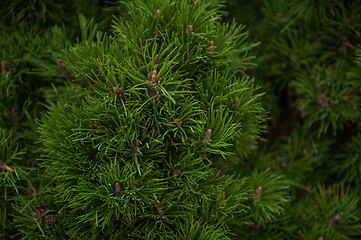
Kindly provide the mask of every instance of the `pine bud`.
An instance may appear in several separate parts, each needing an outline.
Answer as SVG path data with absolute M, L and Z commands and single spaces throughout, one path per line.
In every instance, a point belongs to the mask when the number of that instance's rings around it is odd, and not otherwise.
M 208 48 L 209 46 L 209 51 L 212 51 L 213 50 L 214 42 L 212 41 L 211 40 L 209 44 Z
M 240 100 L 237 96 L 236 101 L 235 108 L 236 110 L 239 106 Z
M 260 186 L 256 189 L 255 193 L 256 197 L 256 201 L 258 201 L 260 196 L 262 192 L 262 187 Z
M 36 222 L 37 217 L 37 213 L 34 212 L 32 215 L 33 217 L 33 221 Z
M 193 26 L 191 24 L 188 29 L 189 31 L 193 29 Z
M 221 201 L 222 203 L 225 199 L 225 194 L 226 193 L 222 192 Z
M 62 70 L 63 74 L 69 77 L 70 76 L 70 72 L 68 71 L 64 63 L 63 63 L 59 61 L 57 61 L 57 65 L 59 69 L 60 68 Z
M 8 70 L 6 67 L 5 61 L 2 61 L 1 66 L 2 70 L 2 74 L 5 78 L 7 76 Z
M 174 173 L 178 176 L 181 174 L 181 171 L 177 169 L 175 169 Z
M 256 196 L 260 197 L 260 196 L 262 192 L 262 188 L 260 185 L 256 190 Z
M 115 184 L 115 192 L 116 194 L 120 194 L 121 192 L 121 187 L 119 183 L 117 181 Z
M 319 96 L 318 100 L 321 108 L 323 108 L 327 109 L 331 107 L 332 107 L 329 103 L 329 99 L 326 95 L 326 93 L 321 93 Z
M 156 82 L 157 75 L 157 71 L 155 70 L 154 70 L 152 75 L 151 82 L 154 83 Z
M 16 110 L 13 106 L 12 111 L 12 115 L 16 122 L 19 122 L 19 117 L 20 113 L 21 112 L 17 111 Z
M 211 129 L 208 129 L 206 134 L 204 138 L 206 140 L 204 141 L 211 142 L 211 139 L 210 139 L 212 131 Z
M 156 13 L 157 16 L 160 16 L 160 12 L 161 13 L 159 9 L 158 9 Z
M 346 27 L 348 27 L 349 22 L 345 17 L 344 19 L 343 26 Z
M 158 29 L 155 31 L 153 31 L 152 36 L 153 38 L 158 36 L 159 30 Z
M 276 22 L 278 23 L 280 20 L 282 15 L 280 14 L 282 13 L 278 13 L 277 15 Z
M 179 127 L 182 125 L 182 121 L 177 120 L 179 119 L 174 119 L 175 125 Z
M 254 231 L 255 233 L 259 233 L 260 229 L 259 223 L 258 225 L 257 222 L 254 226 Z

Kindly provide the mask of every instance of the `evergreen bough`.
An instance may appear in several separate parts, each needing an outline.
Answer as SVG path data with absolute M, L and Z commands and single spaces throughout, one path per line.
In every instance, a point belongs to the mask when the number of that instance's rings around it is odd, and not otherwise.
M 262 43 L 250 44 L 245 41 L 248 35 L 243 26 L 227 23 L 222 1 L 131 1 L 115 3 L 100 1 L 50 1 L 22 2 L 16 0 L 1 2 L 0 43 L 2 47 L 0 86 L 0 239 L 240 239 L 358 239 L 361 233 L 358 186 L 360 179 L 360 99 L 358 95 L 360 88 L 360 28 L 359 3 L 342 1 L 309 1 L 289 0 L 227 1 L 228 11 L 251 30 L 251 41 Z M 265 134 L 265 118 L 269 128 Z
M 281 178 L 264 173 L 254 174 L 257 183 L 242 176 L 221 174 L 216 164 L 223 161 L 236 151 L 244 155 L 252 149 L 259 133 L 263 131 L 264 111 L 260 105 L 253 80 L 245 76 L 241 78 L 243 68 L 242 61 L 248 60 L 244 54 L 252 46 L 244 42 L 247 34 L 235 24 L 219 24 L 221 12 L 207 3 L 196 1 L 154 1 L 151 5 L 140 0 L 125 3 L 129 13 L 114 22 L 115 35 L 105 35 L 98 31 L 95 42 L 89 39 L 65 51 L 63 59 L 65 67 L 75 79 L 91 86 L 84 90 L 84 97 L 75 102 L 69 97 L 61 98 L 59 104 L 53 104 L 41 125 L 40 130 L 45 154 L 42 158 L 43 164 L 54 178 L 53 184 L 57 199 L 62 207 L 57 213 L 56 223 L 67 227 L 67 235 L 87 239 L 112 239 L 132 237 L 156 239 L 226 239 L 235 234 L 238 226 L 252 223 L 252 217 L 261 224 L 275 218 L 284 211 L 282 207 L 287 198 L 284 185 L 278 188 L 276 184 Z M 30 219 L 40 225 L 47 213 L 35 212 Z M 261 204 L 267 201 L 267 188 L 274 189 L 270 197 L 273 204 L 264 208 Z M 255 202 L 254 208 L 255 213 L 251 213 L 248 201 Z M 265 196 L 264 200 L 260 200 L 262 190 Z

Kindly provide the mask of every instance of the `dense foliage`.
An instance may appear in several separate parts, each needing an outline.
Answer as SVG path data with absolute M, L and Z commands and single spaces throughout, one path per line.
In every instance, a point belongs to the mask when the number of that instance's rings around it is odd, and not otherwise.
M 361 235 L 361 217 L 358 187 L 361 181 L 361 138 L 360 129 L 361 51 L 360 45 L 361 19 L 361 4 L 356 1 L 242 0 L 232 1 L 169 0 L 95 1 L 13 1 L 0 2 L 1 21 L 0 136 L 0 239 L 272 239 L 359 239 Z

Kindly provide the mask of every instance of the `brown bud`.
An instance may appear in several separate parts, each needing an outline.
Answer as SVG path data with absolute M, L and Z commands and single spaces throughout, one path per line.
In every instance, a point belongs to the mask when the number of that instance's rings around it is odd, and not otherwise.
M 16 122 L 19 122 L 19 115 L 20 115 L 19 111 L 15 111 L 17 110 L 13 107 L 11 111 L 12 111 L 12 115 Z
M 317 240 L 323 240 L 323 237 L 321 237 Z
M 343 24 L 346 28 L 347 27 L 349 22 L 345 17 L 344 20 Z
M 33 221 L 35 222 L 37 217 L 37 213 L 34 212 L 32 215 L 33 217 Z
M 211 142 L 211 139 L 210 139 L 212 131 L 211 129 L 208 129 L 206 134 L 204 138 L 206 140 L 204 141 Z
M 160 16 L 160 12 L 161 13 L 159 9 L 156 11 L 156 15 L 159 16 Z
M 121 192 L 121 187 L 119 183 L 117 181 L 115 184 L 115 193 L 118 194 Z
M 320 107 L 327 109 L 331 107 L 331 105 L 329 103 L 329 99 L 326 95 L 326 93 L 321 93 L 319 96 L 318 100 L 320 105 Z
M 237 96 L 236 101 L 235 108 L 236 110 L 239 106 L 240 100 Z
M 255 233 L 259 233 L 260 228 L 259 224 L 255 223 L 257 224 L 254 224 L 254 231 Z
M 159 32 L 158 28 L 156 31 L 153 31 L 152 36 L 153 37 L 157 37 Z
M 280 20 L 282 15 L 280 14 L 282 13 L 278 13 L 277 15 L 276 22 L 278 23 Z
M 330 196 L 332 193 L 331 185 L 330 187 L 329 185 L 327 191 Z
M 223 191 L 221 198 L 221 202 L 223 202 L 225 199 L 225 193 Z
M 257 197 L 258 198 L 259 198 L 262 192 L 262 187 L 260 186 L 256 189 L 255 193 Z
M 178 126 L 178 127 L 182 125 L 182 121 L 178 121 L 178 119 L 174 119 L 175 125 Z
M 153 84 L 154 83 L 156 82 L 157 75 L 157 71 L 155 70 L 154 69 L 151 80 Z
M 340 44 L 342 45 L 339 47 L 339 52 L 345 54 L 347 53 L 347 43 L 348 42 L 344 41 Z
M 2 61 L 1 66 L 2 70 L 2 74 L 5 78 L 7 76 L 8 70 L 6 67 L 5 61 Z
M 209 44 L 208 48 L 209 46 L 209 51 L 212 51 L 213 50 L 214 42 L 212 41 L 211 40 Z
M 193 29 L 193 26 L 191 24 L 188 29 L 189 31 Z
M 174 173 L 178 176 L 181 174 L 181 171 L 177 169 L 175 169 Z

